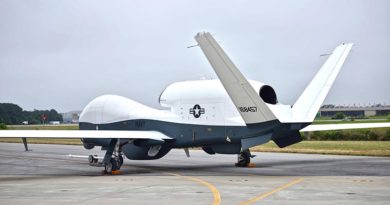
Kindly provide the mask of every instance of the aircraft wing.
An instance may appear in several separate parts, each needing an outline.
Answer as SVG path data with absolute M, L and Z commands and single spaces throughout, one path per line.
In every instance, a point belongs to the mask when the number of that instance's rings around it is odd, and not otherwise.
M 107 138 L 116 139 L 120 138 L 131 139 L 149 139 L 162 141 L 168 139 L 173 139 L 160 132 L 154 131 L 123 131 L 101 130 L 0 130 L 0 138 Z
M 321 131 L 334 130 L 353 129 L 375 128 L 379 128 L 390 127 L 390 123 L 350 123 L 348 124 L 322 124 L 316 125 L 318 124 L 312 125 L 310 125 L 300 130 L 302 132 Z

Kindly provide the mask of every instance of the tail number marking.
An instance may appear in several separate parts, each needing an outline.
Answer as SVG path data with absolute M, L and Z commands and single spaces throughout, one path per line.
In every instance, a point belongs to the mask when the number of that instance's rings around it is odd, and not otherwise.
M 253 106 L 251 107 L 239 107 L 240 112 L 257 112 L 257 107 Z

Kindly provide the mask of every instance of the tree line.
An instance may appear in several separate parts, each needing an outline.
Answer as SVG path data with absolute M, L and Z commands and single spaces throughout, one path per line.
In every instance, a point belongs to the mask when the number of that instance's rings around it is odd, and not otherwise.
M 9 103 L 0 103 L 0 123 L 11 125 L 14 124 L 21 124 L 25 121 L 26 121 L 30 124 L 39 124 L 46 123 L 50 121 L 58 121 L 63 122 L 62 115 L 57 112 L 57 111 L 53 109 L 49 110 L 38 110 L 28 111 L 24 110 L 19 106 L 15 104 Z

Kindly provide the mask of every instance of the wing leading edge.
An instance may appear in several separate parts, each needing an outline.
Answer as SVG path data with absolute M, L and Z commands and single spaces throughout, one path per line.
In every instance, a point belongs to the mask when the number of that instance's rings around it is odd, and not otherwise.
M 97 138 L 104 139 L 102 138 L 115 139 L 121 138 L 130 139 L 150 139 L 162 141 L 164 140 L 173 139 L 160 132 L 154 131 L 122 131 L 100 130 L 2 130 L 0 133 L 0 138 Z

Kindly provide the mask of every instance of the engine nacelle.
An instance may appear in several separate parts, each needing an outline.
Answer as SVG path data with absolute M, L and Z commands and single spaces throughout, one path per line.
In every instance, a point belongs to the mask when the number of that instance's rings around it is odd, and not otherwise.
M 174 107 L 180 104 L 193 103 L 195 102 L 199 104 L 216 103 L 223 103 L 225 100 L 228 94 L 219 80 L 200 80 L 196 81 L 189 81 L 177 82 L 170 85 L 160 94 L 159 101 L 160 105 L 166 107 Z M 249 82 L 259 95 L 266 103 L 271 104 L 277 104 L 278 102 L 275 90 L 270 86 L 260 82 L 251 80 Z

